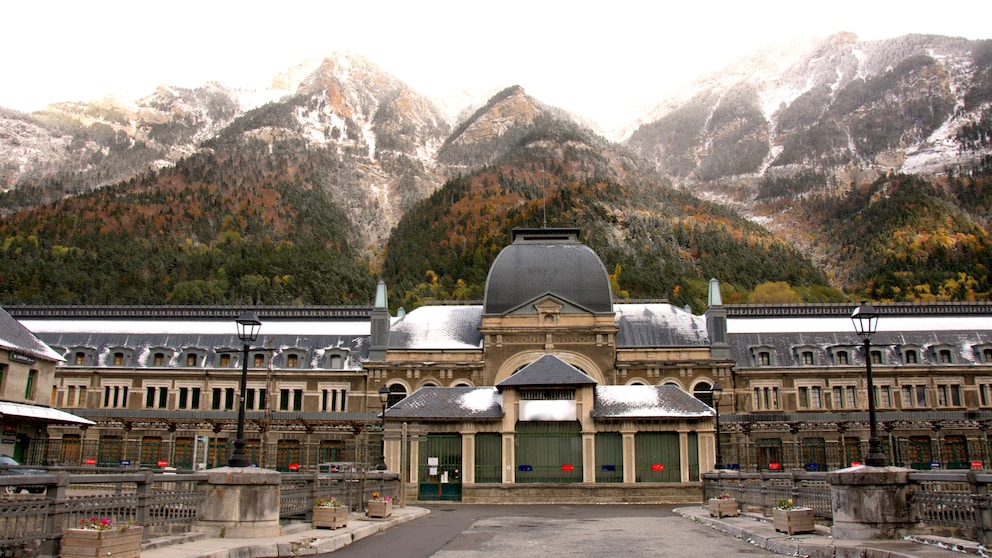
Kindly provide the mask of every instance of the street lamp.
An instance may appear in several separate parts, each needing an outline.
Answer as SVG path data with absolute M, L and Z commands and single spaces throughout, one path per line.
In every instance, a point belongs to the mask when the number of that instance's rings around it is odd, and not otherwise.
M 716 460 L 715 469 L 725 469 L 722 458 L 720 435 L 719 408 L 719 402 L 722 396 L 723 389 L 718 382 L 715 382 L 711 388 L 711 393 L 714 405 L 715 412 L 716 450 Z
M 245 445 L 244 434 L 245 412 L 245 397 L 247 378 L 249 352 L 251 343 L 255 342 L 261 325 L 256 313 L 252 311 L 245 311 L 237 319 L 238 338 L 243 342 L 243 363 L 240 387 L 237 432 L 233 451 L 228 462 L 228 467 L 249 467 L 249 462 L 244 450 Z
M 388 468 L 385 462 L 385 416 L 386 406 L 390 392 L 387 386 L 383 384 L 378 391 L 379 399 L 382 407 L 381 424 L 381 434 L 382 432 L 380 459 L 375 468 L 377 470 L 384 471 Z
M 870 433 L 868 454 L 864 458 L 865 465 L 875 467 L 886 467 L 886 456 L 881 450 L 881 444 L 878 434 L 874 388 L 871 365 L 872 358 L 870 350 L 871 337 L 877 330 L 879 315 L 874 307 L 862 300 L 860 306 L 852 313 L 851 318 L 858 335 L 864 340 L 864 354 L 866 367 Z

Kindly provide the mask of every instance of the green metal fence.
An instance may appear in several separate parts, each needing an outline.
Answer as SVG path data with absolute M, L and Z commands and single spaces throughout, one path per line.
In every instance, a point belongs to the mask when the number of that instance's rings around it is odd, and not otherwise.
M 581 425 L 577 420 L 570 422 L 518 422 L 516 428 L 516 466 L 515 479 L 516 483 L 581 483 L 583 475 L 582 468 L 582 452 Z
M 596 473 L 596 483 L 623 483 L 623 447 L 621 434 L 612 432 L 602 432 L 595 435 Z
M 475 437 L 475 482 L 481 484 L 502 482 L 502 435 L 498 433 L 477 433 Z
M 635 435 L 635 468 L 636 482 L 681 482 L 681 470 L 679 444 L 679 434 L 674 432 L 640 432 Z

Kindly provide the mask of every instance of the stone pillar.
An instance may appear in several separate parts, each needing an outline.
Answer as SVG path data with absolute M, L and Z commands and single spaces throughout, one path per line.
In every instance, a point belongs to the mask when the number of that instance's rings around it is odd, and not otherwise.
M 828 473 L 827 480 L 831 487 L 831 494 L 833 518 L 832 536 L 838 539 L 898 539 L 910 533 L 917 522 L 913 515 L 911 503 L 912 488 L 909 479 L 910 469 L 895 467 L 869 467 L 859 466 Z
M 213 537 L 240 538 L 263 538 L 283 535 L 279 520 L 281 474 L 276 471 L 254 467 L 223 467 L 207 470 L 208 481 L 199 488 L 206 493 L 200 520 L 194 530 L 206 533 Z

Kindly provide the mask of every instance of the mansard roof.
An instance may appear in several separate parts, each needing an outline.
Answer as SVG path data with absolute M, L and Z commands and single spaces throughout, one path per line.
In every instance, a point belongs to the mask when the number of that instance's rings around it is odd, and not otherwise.
M 609 278 L 603 263 L 593 250 L 578 241 L 579 229 L 514 229 L 512 243 L 501 251 L 490 268 L 485 289 L 484 314 L 502 315 L 544 295 L 551 295 L 593 313 L 608 313 L 613 311 Z
M 482 306 L 476 305 L 456 306 L 452 305 L 430 305 L 417 308 L 401 317 L 394 319 L 390 328 L 388 346 L 391 350 L 418 349 L 480 349 L 482 345 L 482 336 L 479 330 L 481 323 Z
M 61 356 L 34 333 L 20 322 L 12 317 L 4 308 L 0 307 L 0 348 L 13 352 L 22 353 L 29 356 L 49 361 L 60 362 L 64 360 Z
M 850 317 L 857 304 L 738 305 L 728 305 L 727 336 L 732 358 L 742 367 L 754 366 L 752 350 L 759 347 L 772 350 L 774 354 L 773 366 L 800 366 L 804 364 L 796 348 L 810 348 L 816 351 L 816 363 L 830 363 L 830 353 L 846 347 L 856 349 L 863 343 L 856 333 Z M 871 338 L 872 349 L 881 351 L 883 365 L 902 365 L 902 347 L 913 347 L 923 349 L 916 364 L 924 366 L 938 364 L 939 355 L 925 349 L 940 346 L 954 350 L 953 363 L 985 363 L 974 348 L 992 343 L 992 303 L 940 303 L 928 304 L 888 303 L 875 305 L 880 314 L 877 333 Z M 863 365 L 863 355 L 857 350 L 852 350 L 849 365 Z
M 618 348 L 692 346 L 708 346 L 709 342 L 705 316 L 695 316 L 690 310 L 680 308 L 664 302 L 652 303 L 628 303 L 615 305 L 617 323 L 619 330 L 617 334 L 617 344 Z
M 22 323 L 50 346 L 66 351 L 76 348 L 87 348 L 96 354 L 98 366 L 114 348 L 134 349 L 134 366 L 145 366 L 151 349 L 172 349 L 175 360 L 184 351 L 193 350 L 208 354 L 242 350 L 243 344 L 237 335 L 235 320 L 239 309 L 230 307 L 24 307 L 18 309 Z M 276 353 L 298 349 L 308 353 L 312 365 L 324 355 L 335 350 L 347 351 L 353 364 L 367 359 L 370 335 L 369 309 L 314 307 L 287 309 L 280 307 L 262 307 L 257 310 L 262 324 L 259 337 L 252 345 L 252 350 L 270 349 Z M 208 357 L 201 365 L 210 367 L 214 361 Z
M 552 355 L 545 355 L 521 369 L 496 386 L 502 391 L 505 387 L 543 387 L 566 386 L 595 385 L 597 382 L 592 378 L 573 366 Z

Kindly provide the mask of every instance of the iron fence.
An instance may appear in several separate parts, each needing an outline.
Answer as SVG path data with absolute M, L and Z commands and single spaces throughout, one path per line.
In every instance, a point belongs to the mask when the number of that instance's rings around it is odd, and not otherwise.
M 992 498 L 989 493 L 992 486 L 992 474 L 978 471 L 943 471 L 939 472 L 912 472 L 908 474 L 910 492 L 908 516 L 916 523 L 916 530 L 923 534 L 943 535 L 974 541 L 987 545 L 992 543 Z M 795 506 L 812 508 L 819 522 L 829 524 L 833 518 L 831 491 L 827 473 L 818 472 L 758 473 L 742 473 L 721 471 L 704 474 L 703 487 L 704 499 L 715 498 L 726 495 L 736 499 L 740 509 L 770 516 L 772 509 L 782 500 L 791 499 Z

